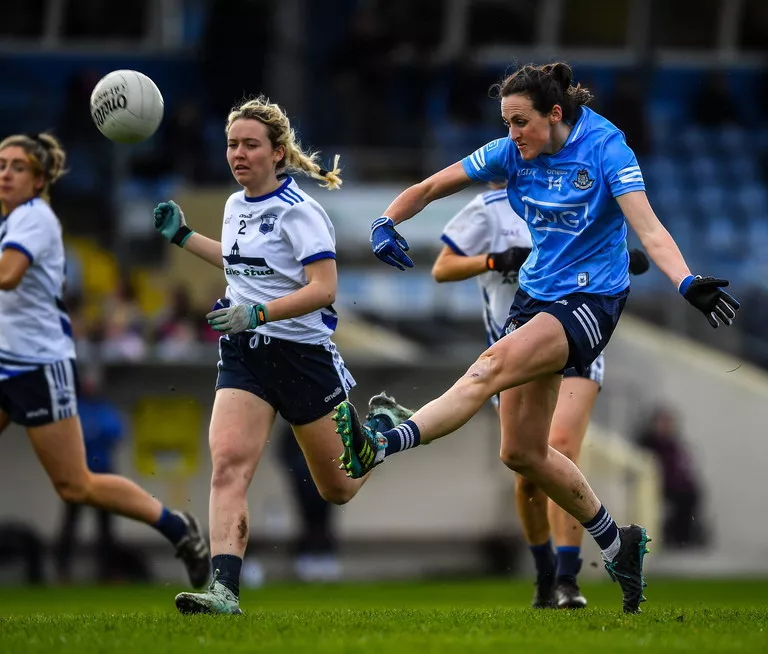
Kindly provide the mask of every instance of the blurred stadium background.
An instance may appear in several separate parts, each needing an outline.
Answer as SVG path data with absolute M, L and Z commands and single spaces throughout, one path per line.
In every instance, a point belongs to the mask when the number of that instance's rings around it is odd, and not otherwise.
M 369 254 L 369 224 L 401 189 L 505 132 L 487 88 L 516 63 L 568 60 L 579 81 L 596 91 L 595 107 L 622 128 L 640 160 L 652 202 L 695 270 L 727 277 L 743 306 L 735 328 L 713 332 L 657 270 L 634 280 L 626 315 L 607 352 L 607 373 L 583 457 L 590 479 L 618 519 L 644 521 L 655 538 L 648 574 L 767 576 L 768 523 L 765 519 L 764 465 L 768 458 L 768 342 L 766 338 L 768 250 L 768 75 L 768 3 L 761 0 L 266 0 L 9 0 L 0 10 L 0 122 L 3 134 L 51 129 L 65 142 L 71 171 L 55 189 L 54 204 L 67 232 L 69 299 L 84 373 L 122 417 L 126 432 L 117 449 L 115 468 L 139 480 L 164 501 L 206 517 L 209 475 L 206 434 L 218 352 L 202 316 L 225 288 L 220 273 L 168 246 L 152 227 L 151 210 L 158 201 L 174 198 L 195 230 L 217 236 L 225 197 L 235 189 L 223 156 L 226 111 L 244 95 L 264 92 L 287 109 L 304 143 L 342 159 L 344 186 L 339 193 L 313 192 L 336 224 L 340 272 L 338 345 L 359 384 L 352 397 L 359 403 L 381 389 L 416 407 L 444 391 L 485 346 L 475 282 L 437 286 L 429 274 L 443 224 L 479 189 L 437 203 L 403 230 L 418 266 L 405 274 L 382 266 Z M 498 428 L 489 406 L 456 435 L 430 448 L 390 461 L 351 504 L 332 511 L 342 578 L 413 578 L 434 575 L 522 575 L 530 572 L 513 506 L 513 477 L 498 460 Z M 12 427 L 0 441 L 1 584 L 25 579 L 25 556 L 48 583 L 57 581 L 53 557 L 64 508 L 46 481 L 21 431 Z M 248 572 L 253 583 L 294 577 L 293 547 L 302 530 L 294 494 L 272 444 L 250 490 L 252 534 Z M 90 120 L 88 99 L 96 80 L 116 68 L 136 68 L 153 78 L 166 98 L 166 117 L 158 134 L 144 145 L 118 146 L 101 137 Z M 130 551 L 146 553 L 152 580 L 184 581 L 160 536 L 140 525 L 118 519 L 114 537 Z M 94 579 L 95 529 L 88 521 L 76 553 L 73 581 Z M 589 542 L 584 559 L 599 560 Z

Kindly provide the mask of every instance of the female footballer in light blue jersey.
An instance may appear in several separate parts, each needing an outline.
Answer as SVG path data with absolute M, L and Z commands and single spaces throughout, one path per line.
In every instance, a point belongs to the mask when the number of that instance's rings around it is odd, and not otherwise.
M 726 280 L 692 275 L 675 243 L 649 205 L 640 168 L 620 129 L 585 106 L 593 97 L 586 88 L 571 85 L 572 71 L 566 63 L 524 66 L 495 87 L 501 102 L 501 115 L 510 132 L 400 194 L 372 226 L 371 241 L 375 256 L 397 268 L 412 267 L 407 243 L 394 226 L 414 216 L 429 203 L 477 183 L 501 177 L 508 179 L 507 194 L 513 209 L 528 223 L 534 249 L 520 270 L 518 290 L 505 327 L 506 336 L 489 348 L 447 392 L 424 407 L 397 428 L 378 434 L 359 422 L 350 404 L 341 402 L 336 418 L 343 445 L 342 461 L 351 476 L 364 475 L 388 455 L 445 436 L 462 426 L 495 394 L 500 392 L 501 457 L 505 465 L 524 476 L 580 522 L 599 544 L 608 574 L 621 585 L 624 612 L 638 613 L 644 584 L 642 572 L 648 538 L 642 526 L 618 527 L 575 464 L 547 444 L 564 368 L 584 371 L 605 347 L 617 323 L 629 291 L 625 217 L 638 235 L 647 253 L 692 305 L 703 312 L 713 327 L 731 323 L 740 304 L 721 289 L 729 284 Z
M 504 337 L 503 328 L 518 287 L 518 272 L 533 249 L 527 223 L 509 206 L 505 181 L 489 183 L 492 189 L 478 195 L 453 217 L 443 230 L 441 237 L 445 245 L 435 261 L 432 272 L 436 282 L 449 282 L 476 277 L 483 299 L 483 313 L 488 347 Z M 578 609 L 588 604 L 577 581 L 581 566 L 580 552 L 583 530 L 578 521 L 555 504 L 537 487 L 521 475 L 515 475 L 515 501 L 524 536 L 534 560 L 537 575 L 532 603 L 533 608 Z M 604 352 L 600 354 L 582 373 L 573 367 L 565 370 L 550 428 L 549 444 L 578 465 L 581 447 L 589 425 L 592 411 L 603 383 L 604 371 Z M 642 274 L 648 270 L 648 259 L 640 249 L 630 252 L 629 274 Z M 491 400 L 498 412 L 498 400 L 496 396 Z

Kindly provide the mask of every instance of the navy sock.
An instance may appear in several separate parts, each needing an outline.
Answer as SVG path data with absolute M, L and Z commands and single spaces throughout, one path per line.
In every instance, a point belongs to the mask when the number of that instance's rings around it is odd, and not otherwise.
M 528 546 L 533 556 L 538 577 L 547 576 L 551 576 L 555 574 L 556 568 L 556 560 L 551 539 L 542 544 Z
M 212 569 L 220 571 L 216 580 L 226 587 L 231 591 L 239 598 L 239 583 L 243 559 L 234 555 L 224 554 L 222 555 L 216 555 L 212 557 Z
M 418 426 L 410 420 L 407 420 L 396 427 L 387 431 L 382 434 L 387 440 L 387 445 L 385 451 L 385 456 L 416 447 L 420 444 L 420 432 Z
M 604 559 L 608 561 L 612 561 L 620 546 L 618 526 L 602 504 L 599 510 L 595 517 L 586 522 L 582 523 L 583 527 L 592 535 L 600 548 Z
M 183 520 L 179 514 L 164 507 L 163 507 L 161 515 L 157 522 L 153 526 L 170 541 L 173 545 L 177 545 L 180 540 L 187 534 L 187 523 Z
M 580 547 L 574 546 L 557 547 L 557 576 L 560 577 L 566 576 L 575 578 L 578 574 L 581 568 Z

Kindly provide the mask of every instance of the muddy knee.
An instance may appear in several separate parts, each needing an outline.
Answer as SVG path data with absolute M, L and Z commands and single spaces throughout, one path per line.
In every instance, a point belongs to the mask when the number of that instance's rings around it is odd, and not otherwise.
M 211 482 L 212 489 L 221 490 L 233 490 L 240 489 L 245 493 L 249 484 L 248 466 L 238 459 L 224 456 L 214 458 Z
M 544 457 L 541 453 L 528 448 L 528 449 L 512 446 L 514 447 L 502 447 L 500 457 L 505 466 L 516 472 L 518 472 L 524 475 L 526 471 L 533 470 L 537 468 L 543 463 Z

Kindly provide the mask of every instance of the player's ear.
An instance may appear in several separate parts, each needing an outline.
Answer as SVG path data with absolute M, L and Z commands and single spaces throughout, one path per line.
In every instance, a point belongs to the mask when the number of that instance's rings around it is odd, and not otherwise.
M 285 145 L 280 145 L 274 149 L 273 156 L 273 163 L 277 164 L 284 159 L 286 154 L 286 150 Z
M 557 123 L 562 121 L 563 117 L 562 107 L 558 104 L 555 104 L 552 108 L 550 112 L 548 117 L 551 124 L 553 125 Z
M 38 193 L 42 191 L 45 185 L 45 181 L 44 177 L 42 173 L 39 173 L 34 176 L 34 190 Z

